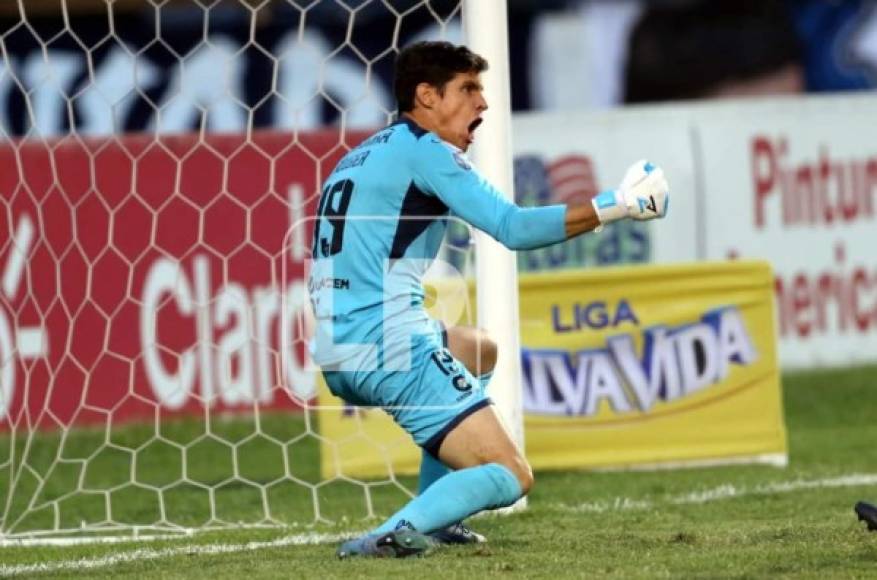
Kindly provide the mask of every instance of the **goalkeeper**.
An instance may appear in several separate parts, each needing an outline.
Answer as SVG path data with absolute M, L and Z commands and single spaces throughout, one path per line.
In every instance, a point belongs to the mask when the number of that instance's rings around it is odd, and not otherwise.
M 631 166 L 618 189 L 602 192 L 586 205 L 520 208 L 508 201 L 471 166 L 465 155 L 487 108 L 479 75 L 488 68 L 485 60 L 465 47 L 443 42 L 420 42 L 401 51 L 396 62 L 394 90 L 398 105 L 398 121 L 365 140 L 342 159 L 325 181 L 315 225 L 309 291 L 317 323 L 311 349 L 331 391 L 351 404 L 383 407 L 423 450 L 419 495 L 372 532 L 341 544 L 339 556 L 405 556 L 423 552 L 436 542 L 467 542 L 484 540 L 461 525 L 465 518 L 480 511 L 511 505 L 532 489 L 533 477 L 530 466 L 503 427 L 483 388 L 495 361 L 495 346 L 475 328 L 444 329 L 426 315 L 421 277 L 438 253 L 449 214 L 460 218 L 514 250 L 532 249 L 560 242 L 626 216 L 640 220 L 664 217 L 668 203 L 668 186 L 661 169 L 643 160 Z

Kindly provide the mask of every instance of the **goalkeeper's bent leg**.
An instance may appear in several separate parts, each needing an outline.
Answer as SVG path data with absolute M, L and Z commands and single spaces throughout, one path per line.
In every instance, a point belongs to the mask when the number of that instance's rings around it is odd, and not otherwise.
M 376 532 L 391 531 L 401 526 L 412 528 L 423 533 L 429 533 L 459 521 L 479 511 L 511 505 L 530 490 L 533 480 L 530 467 L 508 435 L 492 407 L 487 406 L 469 415 L 450 431 L 438 445 L 438 453 L 442 463 L 457 470 L 440 478 L 377 529 Z
M 517 477 L 505 466 L 493 463 L 463 469 L 450 473 L 436 481 L 420 495 L 415 498 L 372 533 L 385 533 L 403 527 L 408 527 L 423 533 L 429 533 L 460 521 L 473 514 L 486 509 L 494 509 L 511 505 L 522 496 L 522 489 Z

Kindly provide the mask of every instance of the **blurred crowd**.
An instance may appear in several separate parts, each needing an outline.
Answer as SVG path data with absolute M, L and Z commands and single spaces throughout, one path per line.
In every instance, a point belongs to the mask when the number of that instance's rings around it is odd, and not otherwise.
M 32 0 L 0 4 L 0 134 L 23 135 L 34 129 L 41 135 L 62 134 L 73 128 L 86 135 L 144 131 L 177 132 L 200 130 L 235 132 L 254 127 L 314 129 L 343 121 L 350 128 L 370 128 L 385 123 L 392 110 L 392 50 L 421 39 L 442 37 L 461 44 L 464 40 L 458 0 L 201 0 Z M 512 101 L 514 110 L 600 109 L 625 104 L 687 99 L 873 89 L 877 86 L 877 0 L 507 0 Z
M 669 100 L 873 89 L 877 86 L 877 2 L 868 0 L 570 0 L 560 15 L 579 32 L 557 35 L 550 24 L 534 36 L 535 49 L 569 41 L 568 51 L 582 55 L 582 65 L 573 74 L 579 87 L 587 87 L 578 95 L 552 95 L 536 90 L 535 108 L 561 108 L 567 106 L 603 107 L 626 103 L 660 102 Z M 572 90 L 571 85 L 555 84 L 555 88 Z

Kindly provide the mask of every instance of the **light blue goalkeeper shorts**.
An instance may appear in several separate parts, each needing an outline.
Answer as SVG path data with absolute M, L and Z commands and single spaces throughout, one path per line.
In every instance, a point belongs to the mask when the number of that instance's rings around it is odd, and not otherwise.
M 411 337 L 410 363 L 404 371 L 373 370 L 343 371 L 323 370 L 323 375 L 331 392 L 354 406 L 381 407 L 411 436 L 417 444 L 437 458 L 439 449 L 447 434 L 468 416 L 491 403 L 479 381 L 447 350 L 447 339 L 443 329 L 438 326 L 435 333 Z

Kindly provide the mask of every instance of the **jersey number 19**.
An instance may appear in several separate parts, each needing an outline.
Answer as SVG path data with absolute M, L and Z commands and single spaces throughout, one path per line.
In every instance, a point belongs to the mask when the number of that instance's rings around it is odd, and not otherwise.
M 330 257 L 340 252 L 342 248 L 346 214 L 349 206 L 354 187 L 353 180 L 346 179 L 327 186 L 322 193 L 318 212 L 318 219 L 315 225 L 312 254 L 314 259 L 321 257 Z M 321 226 L 324 218 L 332 228 L 331 239 L 320 236 Z

